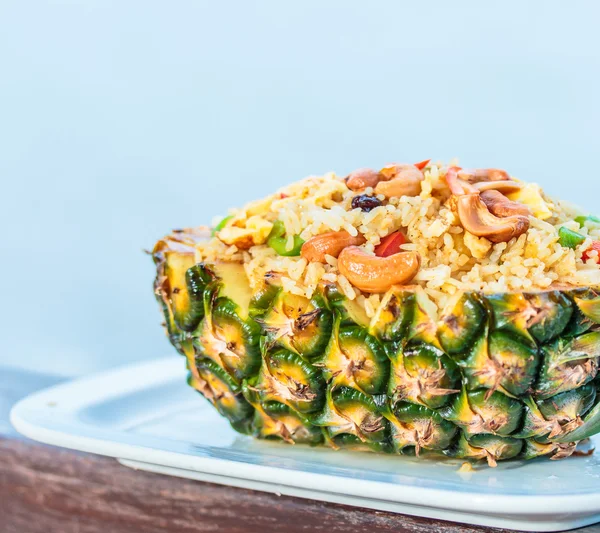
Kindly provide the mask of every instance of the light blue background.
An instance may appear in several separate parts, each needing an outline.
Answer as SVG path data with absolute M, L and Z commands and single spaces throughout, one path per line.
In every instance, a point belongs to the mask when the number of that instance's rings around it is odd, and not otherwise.
M 1 252 L 0 362 L 69 375 L 172 353 L 159 326 L 161 320 L 151 292 L 153 265 L 142 251 L 171 228 L 205 223 L 219 213 L 305 175 L 333 170 L 343 173 L 360 166 L 379 166 L 391 160 L 447 159 L 457 155 L 465 166 L 501 166 L 520 177 L 541 182 L 551 192 L 599 211 L 597 170 L 600 67 L 599 3 L 592 1 L 415 2 L 383 1 L 202 1 L 146 2 L 96 0 L 42 2 L 0 1 L 0 160 L 2 245 Z

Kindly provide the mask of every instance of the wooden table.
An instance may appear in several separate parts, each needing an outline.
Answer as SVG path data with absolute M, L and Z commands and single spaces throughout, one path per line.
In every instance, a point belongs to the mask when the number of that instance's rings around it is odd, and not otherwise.
M 113 459 L 35 443 L 17 435 L 8 422 L 8 410 L 15 401 L 33 391 L 55 383 L 58 379 L 47 376 L 0 368 L 0 533 L 154 533 L 231 532 L 290 533 L 311 531 L 376 533 L 383 532 L 455 533 L 500 532 L 504 530 L 472 526 L 350 507 L 209 484 L 132 470 L 122 466 Z M 600 524 L 578 530 L 582 533 L 600 533 Z

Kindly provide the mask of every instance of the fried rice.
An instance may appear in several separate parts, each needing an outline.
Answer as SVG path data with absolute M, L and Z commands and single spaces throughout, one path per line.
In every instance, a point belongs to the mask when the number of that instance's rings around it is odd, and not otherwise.
M 256 289 L 263 283 L 266 274 L 278 275 L 284 291 L 310 298 L 322 283 L 335 284 L 345 296 L 361 305 L 369 317 L 374 316 L 382 295 L 362 293 L 340 273 L 335 256 L 326 256 L 324 262 L 309 262 L 301 256 L 285 257 L 268 245 L 267 240 L 277 219 L 284 225 L 287 250 L 292 250 L 296 235 L 305 241 L 324 232 L 346 230 L 351 236 L 362 235 L 366 241 L 361 247 L 370 255 L 383 238 L 401 229 L 409 241 L 400 249 L 419 253 L 422 266 L 411 284 L 431 301 L 433 308 L 443 309 L 452 296 L 462 291 L 502 292 L 542 290 L 557 286 L 600 286 L 600 268 L 597 251 L 590 251 L 591 244 L 600 237 L 600 225 L 588 224 L 581 225 L 573 219 L 581 213 L 575 206 L 549 198 L 538 185 L 510 178 L 522 184 L 522 189 L 509 197 L 528 205 L 531 211 L 529 230 L 507 242 L 494 243 L 483 237 L 478 237 L 463 229 L 452 202 L 452 195 L 445 178 L 449 165 L 430 162 L 423 170 L 420 195 L 386 199 L 383 195 L 376 196 L 372 187 L 361 192 L 375 197 L 383 203 L 367 212 L 351 205 L 356 192 L 349 189 L 343 176 L 330 173 L 320 176 L 312 176 L 282 188 L 275 194 L 230 211 L 230 217 L 209 240 L 196 245 L 196 262 L 243 262 L 251 288 Z M 581 234 L 586 239 L 574 248 L 560 245 L 559 230 L 562 226 Z

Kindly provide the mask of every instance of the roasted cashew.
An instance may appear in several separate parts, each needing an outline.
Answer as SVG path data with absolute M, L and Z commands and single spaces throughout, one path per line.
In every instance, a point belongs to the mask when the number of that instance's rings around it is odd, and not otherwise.
M 356 246 L 351 246 L 343 249 L 338 258 L 338 268 L 341 274 L 345 276 L 351 284 L 363 292 L 372 293 L 380 293 L 384 292 L 394 285 L 404 285 L 412 280 L 418 272 L 420 267 L 420 255 L 413 251 L 401 252 L 385 257 L 380 257 L 369 255 L 362 249 Z
M 421 183 L 424 177 L 422 172 L 413 165 L 395 165 L 386 167 L 379 173 L 383 178 L 375 188 L 375 194 L 383 194 L 386 198 L 406 196 L 416 196 L 420 194 L 421 190 Z
M 375 187 L 380 179 L 379 173 L 374 170 L 367 168 L 361 168 L 350 173 L 346 179 L 346 184 L 349 189 L 355 191 L 363 190 L 368 187 Z
M 456 167 L 451 167 L 447 170 L 445 178 L 448 185 L 451 191 L 454 195 L 458 196 L 466 194 L 475 194 L 479 191 L 475 187 L 475 186 L 464 180 L 458 177 L 459 175 L 459 169 Z
M 479 194 L 465 194 L 457 197 L 457 207 L 459 219 L 464 229 L 479 237 L 484 237 L 495 243 L 506 242 L 526 232 L 529 228 L 530 222 L 528 217 L 521 215 L 515 215 L 504 218 L 499 218 L 490 212 L 488 208 L 481 198 Z
M 361 191 L 368 187 L 374 187 L 377 194 L 383 194 L 388 198 L 395 196 L 417 196 L 420 192 L 420 183 L 423 179 L 423 173 L 413 164 L 406 164 L 395 163 L 386 166 L 379 172 L 366 168 L 359 169 L 349 174 L 345 181 L 348 188 L 354 191 Z M 387 181 L 391 185 L 384 185 Z
M 510 180 L 510 176 L 506 171 L 499 169 L 461 169 L 458 173 L 459 178 L 470 183 L 474 183 L 490 181 L 503 181 Z
M 474 183 L 473 185 L 477 190 L 481 192 L 491 190 L 497 191 L 509 194 L 517 191 L 523 188 L 523 186 L 521 183 L 511 180 L 504 180 L 502 181 L 496 181 L 482 182 Z
M 399 177 L 399 174 L 408 172 L 417 173 L 422 177 L 422 173 L 414 164 L 398 163 L 394 163 L 385 166 L 379 171 L 380 181 L 388 181 Z
M 504 194 L 496 190 L 486 190 L 481 193 L 481 199 L 491 213 L 496 216 L 503 218 L 515 215 L 530 216 L 531 212 L 527 206 L 523 204 L 509 200 Z
M 325 262 L 325 255 L 329 255 L 337 258 L 345 247 L 352 246 L 357 246 L 365 243 L 367 241 L 361 233 L 353 237 L 346 230 L 324 233 L 313 237 L 309 239 L 302 245 L 301 252 L 301 256 L 310 262 Z
M 470 171 L 466 174 L 455 167 L 450 167 L 446 174 L 446 180 L 456 200 L 458 214 L 461 224 L 465 230 L 479 237 L 484 237 L 493 242 L 507 242 L 511 239 L 524 233 L 529 229 L 530 223 L 528 216 L 529 212 L 525 212 L 522 206 L 511 201 L 495 189 L 501 182 L 513 183 L 504 171 L 493 169 L 481 169 L 481 172 L 475 171 Z M 480 178 L 492 175 L 496 177 L 496 181 L 487 181 L 488 185 L 494 183 L 494 187 L 481 192 L 479 187 L 483 187 L 480 182 L 470 183 L 461 177 L 477 176 Z M 495 212 L 488 208 L 487 202 L 482 199 L 486 195 Z

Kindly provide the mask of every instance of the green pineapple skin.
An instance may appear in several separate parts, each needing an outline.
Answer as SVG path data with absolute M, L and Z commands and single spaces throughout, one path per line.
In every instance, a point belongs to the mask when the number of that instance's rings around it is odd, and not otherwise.
M 494 466 L 499 460 L 545 456 L 557 459 L 571 455 L 580 441 L 600 432 L 600 379 L 597 375 L 600 352 L 600 295 L 595 289 L 573 289 L 503 294 L 464 293 L 438 317 L 430 316 L 418 290 L 396 289 L 383 296 L 380 309 L 372 320 L 366 320 L 363 313 L 330 286 L 309 300 L 282 294 L 281 288 L 269 285 L 239 306 L 233 289 L 224 294 L 218 265 L 194 265 L 192 252 L 196 237 L 192 234 L 173 242 L 160 241 L 153 255 L 158 268 L 154 289 L 163 312 L 169 340 L 188 362 L 189 384 L 207 398 L 237 431 L 259 438 L 353 450 L 483 460 Z M 313 343 L 306 331 L 318 331 L 319 338 Z

